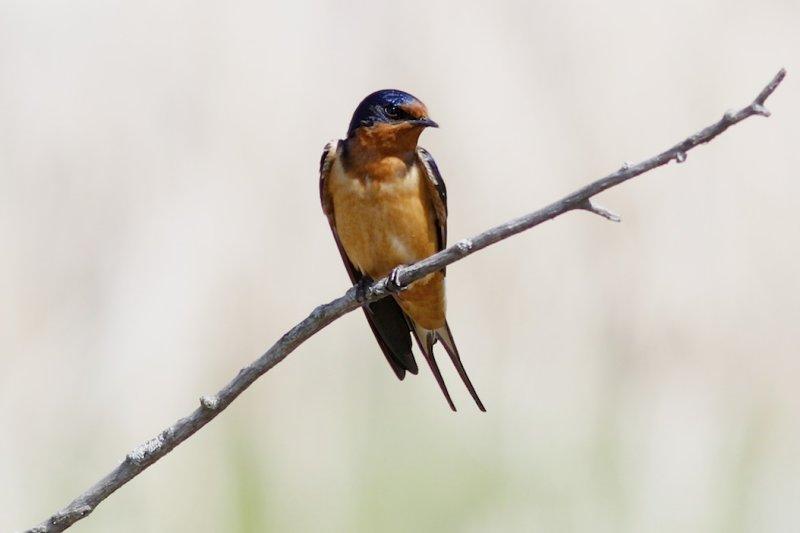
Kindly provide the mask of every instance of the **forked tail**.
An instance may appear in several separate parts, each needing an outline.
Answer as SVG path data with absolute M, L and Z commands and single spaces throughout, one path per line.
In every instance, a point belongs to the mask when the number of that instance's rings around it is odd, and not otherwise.
M 433 353 L 433 347 L 437 339 L 443 345 L 463 382 L 480 410 L 485 412 L 486 410 L 469 378 L 463 365 L 448 324 L 435 330 L 430 330 L 420 327 L 410 319 L 412 330 L 422 353 L 428 363 L 435 378 L 451 409 L 456 412 L 456 408 L 451 398 Z

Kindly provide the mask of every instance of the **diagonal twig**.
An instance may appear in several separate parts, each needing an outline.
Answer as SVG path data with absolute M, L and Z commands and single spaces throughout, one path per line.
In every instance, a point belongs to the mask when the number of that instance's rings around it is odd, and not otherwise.
M 161 458 L 208 423 L 227 407 L 258 378 L 284 359 L 301 344 L 336 319 L 368 302 L 375 301 L 391 294 L 393 289 L 388 277 L 374 283 L 365 291 L 358 291 L 353 286 L 342 296 L 313 310 L 310 315 L 287 332 L 266 352 L 251 364 L 241 369 L 239 373 L 215 395 L 201 397 L 199 406 L 194 412 L 171 425 L 156 436 L 131 451 L 117 467 L 61 510 L 26 532 L 31 533 L 47 533 L 63 531 L 92 512 L 103 500 Z M 432 256 L 409 266 L 398 269 L 393 281 L 402 288 L 423 277 L 484 248 L 570 211 L 587 210 L 610 220 L 619 221 L 619 217 L 591 202 L 591 198 L 599 193 L 673 160 L 680 162 L 685 161 L 687 152 L 701 144 L 709 142 L 730 127 L 753 115 L 770 116 L 764 104 L 785 77 L 786 71 L 782 68 L 751 104 L 735 112 L 726 112 L 720 120 L 655 156 L 633 165 L 625 164 L 619 169 L 538 210 L 494 227 L 469 239 L 464 239 Z

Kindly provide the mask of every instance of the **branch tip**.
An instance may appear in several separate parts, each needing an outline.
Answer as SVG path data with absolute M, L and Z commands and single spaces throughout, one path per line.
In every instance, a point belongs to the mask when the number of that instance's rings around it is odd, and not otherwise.
M 769 83 L 761 92 L 754 101 L 755 104 L 759 104 L 763 106 L 767 98 L 773 93 L 783 80 L 787 73 L 785 68 L 781 68 L 778 72 Z

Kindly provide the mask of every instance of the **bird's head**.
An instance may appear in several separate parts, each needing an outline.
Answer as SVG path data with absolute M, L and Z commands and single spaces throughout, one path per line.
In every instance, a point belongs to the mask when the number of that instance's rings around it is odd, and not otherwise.
M 425 127 L 438 127 L 438 124 L 429 118 L 426 106 L 419 100 L 411 94 L 396 89 L 384 89 L 370 94 L 359 104 L 354 113 L 349 126 L 347 135 L 349 140 L 359 135 L 392 138 L 398 138 L 413 137 L 414 143 Z

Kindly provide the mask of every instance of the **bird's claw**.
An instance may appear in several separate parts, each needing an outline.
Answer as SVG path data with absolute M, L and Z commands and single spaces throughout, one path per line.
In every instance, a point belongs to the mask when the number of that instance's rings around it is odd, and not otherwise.
M 386 286 L 386 290 L 391 294 L 395 294 L 400 292 L 406 288 L 400 283 L 399 277 L 402 266 L 395 267 L 390 273 L 387 278 Z

